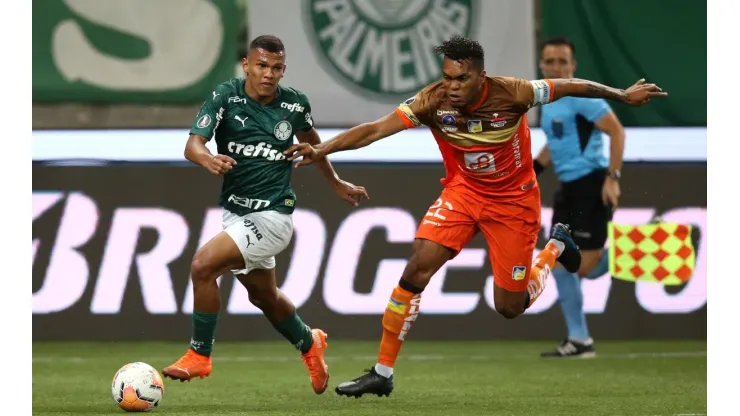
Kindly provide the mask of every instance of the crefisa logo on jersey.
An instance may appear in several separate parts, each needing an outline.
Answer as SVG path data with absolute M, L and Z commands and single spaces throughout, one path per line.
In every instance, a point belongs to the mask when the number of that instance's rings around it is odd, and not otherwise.
M 281 149 L 273 148 L 272 144 L 264 142 L 260 142 L 255 145 L 250 144 L 248 145 L 242 143 L 232 142 L 227 143 L 227 148 L 230 153 L 243 155 L 247 157 L 257 158 L 258 157 L 264 158 L 270 161 L 281 161 L 286 159 L 285 155 L 279 150 Z
M 274 129 L 274 134 L 277 139 L 282 140 L 286 140 L 292 137 L 292 127 L 289 122 L 285 120 L 281 120 L 281 121 L 277 123 Z
M 397 102 L 410 94 L 414 94 L 428 84 L 441 78 L 441 67 L 438 58 L 431 49 L 440 41 L 454 35 L 470 36 L 478 2 L 473 0 L 309 0 L 304 2 L 304 13 L 309 38 L 324 58 L 319 61 L 362 95 L 372 94 L 376 100 Z
M 297 112 L 301 113 L 306 109 L 298 103 L 294 103 L 290 104 L 283 102 L 281 104 L 281 108 L 289 110 L 291 112 Z

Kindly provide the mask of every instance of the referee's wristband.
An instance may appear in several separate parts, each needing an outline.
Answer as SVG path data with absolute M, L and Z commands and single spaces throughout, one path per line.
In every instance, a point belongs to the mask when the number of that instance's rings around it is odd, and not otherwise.
M 544 171 L 545 167 L 539 161 L 535 159 L 533 162 L 533 164 L 534 170 L 537 176 Z

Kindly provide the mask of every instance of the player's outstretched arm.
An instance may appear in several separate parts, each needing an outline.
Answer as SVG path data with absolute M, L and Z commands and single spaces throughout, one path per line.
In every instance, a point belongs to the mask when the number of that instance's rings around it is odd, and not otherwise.
M 307 143 L 300 143 L 292 146 L 284 152 L 291 161 L 303 156 L 303 159 L 296 164 L 296 167 L 309 164 L 319 160 L 332 153 L 347 150 L 358 149 L 367 146 L 376 141 L 402 131 L 408 127 L 395 111 L 375 121 L 358 125 L 346 131 L 323 143 L 313 146 Z
M 397 133 L 407 128 L 401 118 L 394 112 L 375 121 L 368 123 L 364 123 L 352 128 L 321 144 L 317 148 L 319 155 L 324 156 L 333 153 L 346 150 L 358 149 L 369 145 L 376 141 L 387 137 Z
M 553 89 L 550 102 L 568 96 L 591 98 L 600 98 L 620 101 L 633 106 L 639 106 L 648 103 L 652 98 L 668 96 L 668 94 L 655 84 L 649 83 L 645 83 L 645 79 L 641 79 L 633 85 L 625 90 L 613 88 L 593 81 L 573 78 L 569 79 L 548 79 Z

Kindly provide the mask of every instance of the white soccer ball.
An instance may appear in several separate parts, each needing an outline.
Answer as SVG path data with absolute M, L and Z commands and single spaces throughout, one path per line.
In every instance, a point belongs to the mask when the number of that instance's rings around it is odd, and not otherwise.
M 164 391 L 164 387 L 161 375 L 154 367 L 142 362 L 133 362 L 125 365 L 117 371 L 112 380 L 112 397 L 123 410 L 130 412 L 145 412 L 151 410 L 158 405 L 162 398 Z

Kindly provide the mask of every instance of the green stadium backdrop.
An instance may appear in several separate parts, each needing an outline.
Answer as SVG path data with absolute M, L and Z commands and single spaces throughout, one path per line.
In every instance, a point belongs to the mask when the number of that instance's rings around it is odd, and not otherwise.
M 617 104 L 613 107 L 623 123 L 629 126 L 706 126 L 707 120 L 707 26 L 706 1 L 696 0 L 647 1 L 639 0 L 607 1 L 581 0 L 541 0 L 541 38 L 545 39 L 554 36 L 568 36 L 577 47 L 577 77 L 625 88 L 644 76 L 648 82 L 655 82 L 670 93 L 667 100 L 655 100 L 648 106 L 638 109 Z
M 399 20 L 388 16 L 390 5 L 403 8 L 405 4 L 380 0 L 365 0 L 360 8 L 344 4 L 349 11 L 332 17 L 331 30 L 348 25 L 354 29 L 372 27 L 369 32 L 359 33 L 358 49 L 344 58 L 352 60 L 373 56 L 381 62 L 376 68 L 363 67 L 355 61 L 336 64 L 344 48 L 329 43 L 332 36 L 326 29 L 327 13 L 319 0 L 278 0 L 251 2 L 248 15 L 237 0 L 193 0 L 190 7 L 182 7 L 177 0 L 128 0 L 124 2 L 65 2 L 61 0 L 33 0 L 33 100 L 37 103 L 163 104 L 199 104 L 216 84 L 236 74 L 236 64 L 244 49 L 245 37 L 272 32 L 286 41 L 290 71 L 286 72 L 286 82 L 306 92 L 312 99 L 316 123 L 322 127 L 353 125 L 380 116 L 439 74 L 437 69 L 416 70 L 427 65 L 419 41 L 411 41 L 431 14 L 467 16 L 446 29 L 432 23 L 434 36 L 441 37 L 450 30 L 478 39 L 486 47 L 488 73 L 526 78 L 537 76 L 536 61 L 538 50 L 534 15 L 539 21 L 539 39 L 560 35 L 569 36 L 577 46 L 577 76 L 625 88 L 641 77 L 660 84 L 671 95 L 639 110 L 615 104 L 615 109 L 626 126 L 706 126 L 706 3 L 699 0 L 646 1 L 642 0 L 601 1 L 585 0 L 453 0 L 429 3 L 427 7 L 418 7 L 419 2 L 408 2 L 414 13 L 405 10 Z M 399 91 L 350 80 L 358 74 L 392 79 L 396 76 L 411 87 Z M 409 62 L 396 69 L 399 74 L 387 75 L 393 64 L 384 57 L 399 53 Z M 398 44 L 368 40 L 374 35 L 401 39 Z M 395 23 L 380 26 L 373 23 L 380 15 Z M 181 123 L 188 124 L 192 111 L 186 110 Z M 367 49 L 371 43 L 382 44 L 386 49 Z M 535 110 L 529 119 L 536 123 L 537 115 Z M 90 118 L 103 117 L 97 113 L 91 113 Z

